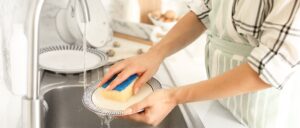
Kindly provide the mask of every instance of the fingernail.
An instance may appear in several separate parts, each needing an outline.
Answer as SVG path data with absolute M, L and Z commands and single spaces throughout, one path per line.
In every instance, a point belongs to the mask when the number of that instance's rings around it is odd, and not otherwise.
M 132 114 L 132 111 L 134 111 L 130 108 L 125 110 L 125 114 Z

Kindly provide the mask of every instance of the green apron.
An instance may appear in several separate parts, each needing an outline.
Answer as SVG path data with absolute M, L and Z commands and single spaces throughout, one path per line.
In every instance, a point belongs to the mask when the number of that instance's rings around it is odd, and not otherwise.
M 276 114 L 277 116 L 276 109 L 277 111 L 276 105 L 270 109 L 266 106 L 270 106 L 271 104 L 268 104 L 268 101 L 272 101 L 272 105 L 277 103 L 275 99 L 278 97 L 278 91 L 274 89 L 269 89 L 261 91 L 232 97 L 221 99 L 218 101 L 234 115 L 238 121 L 239 121 L 243 124 L 248 126 L 251 128 L 264 128 L 266 124 L 270 125 L 270 123 L 266 123 L 270 120 L 275 120 Z M 254 47 L 245 42 L 241 42 L 237 43 L 228 41 L 221 39 L 213 34 L 209 33 L 207 38 L 205 63 L 206 63 L 207 76 L 210 78 L 220 75 L 229 70 L 233 68 L 238 66 L 243 63 L 246 63 L 247 57 L 251 51 Z

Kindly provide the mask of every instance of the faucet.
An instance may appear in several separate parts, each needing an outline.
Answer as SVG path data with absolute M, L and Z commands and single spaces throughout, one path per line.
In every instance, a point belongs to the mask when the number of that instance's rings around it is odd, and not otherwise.
M 41 98 L 40 100 L 40 77 L 41 71 L 39 68 L 39 46 L 38 42 L 39 24 L 41 11 L 44 4 L 44 0 L 31 0 L 31 2 L 29 8 L 29 12 L 27 16 L 28 17 L 26 23 L 26 34 L 28 38 L 28 47 L 27 80 L 27 92 L 25 96 L 23 96 L 22 101 L 22 126 L 25 128 L 42 128 L 43 124 L 43 118 L 41 114 L 42 100 Z M 90 21 L 89 9 L 88 8 L 87 0 L 78 0 L 83 12 L 84 20 L 85 23 Z

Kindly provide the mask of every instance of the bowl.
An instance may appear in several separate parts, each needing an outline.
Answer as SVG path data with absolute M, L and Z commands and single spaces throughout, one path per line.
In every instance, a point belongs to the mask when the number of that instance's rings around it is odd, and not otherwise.
M 148 13 L 148 16 L 152 23 L 157 26 L 161 27 L 162 29 L 166 31 L 170 30 L 173 26 L 176 26 L 174 25 L 178 22 L 176 20 L 169 22 L 165 22 L 153 17 L 152 14 L 153 13 Z

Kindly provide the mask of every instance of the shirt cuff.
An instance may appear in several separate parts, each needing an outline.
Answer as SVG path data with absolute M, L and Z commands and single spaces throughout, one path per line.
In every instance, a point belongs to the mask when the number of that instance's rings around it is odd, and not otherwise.
M 251 67 L 253 69 L 257 72 L 260 78 L 266 83 L 278 89 L 282 89 L 284 85 L 290 77 L 294 72 L 294 68 L 282 55 L 278 54 L 276 54 L 270 50 L 267 46 L 261 44 L 259 47 L 254 48 L 248 57 L 248 63 Z
M 186 3 L 189 9 L 196 14 L 199 20 L 207 27 L 209 26 L 209 17 L 208 19 L 210 11 L 211 10 L 207 4 L 209 3 L 205 3 L 204 0 L 187 0 Z

